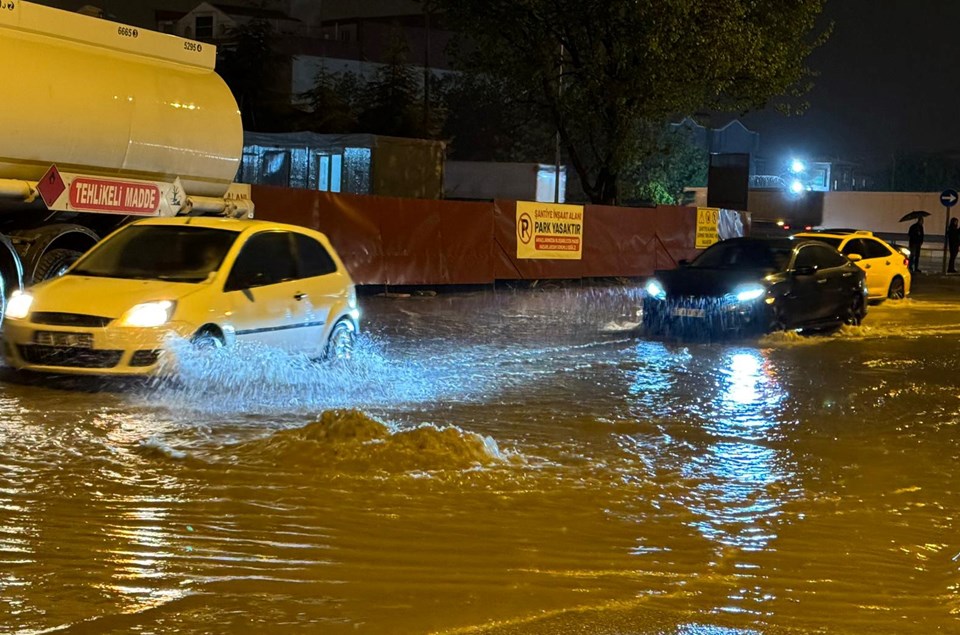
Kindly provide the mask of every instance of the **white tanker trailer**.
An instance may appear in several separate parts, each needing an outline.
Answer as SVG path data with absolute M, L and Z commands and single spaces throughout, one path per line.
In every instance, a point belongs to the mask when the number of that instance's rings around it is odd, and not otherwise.
M 242 124 L 237 104 L 228 87 L 214 71 L 216 49 L 211 45 L 17 0 L 0 0 L 0 58 L 5 60 L 0 107 L 0 273 L 4 297 L 14 288 L 56 275 L 120 223 L 139 217 L 213 213 L 236 217 L 252 217 L 253 209 L 248 189 L 232 184 L 242 157 Z

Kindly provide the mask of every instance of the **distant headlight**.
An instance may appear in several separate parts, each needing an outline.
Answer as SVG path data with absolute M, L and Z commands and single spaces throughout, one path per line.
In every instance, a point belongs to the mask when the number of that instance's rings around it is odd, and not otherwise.
M 172 314 L 175 303 L 168 300 L 150 302 L 136 305 L 127 311 L 121 318 L 119 322 L 120 326 L 145 327 L 153 327 L 160 326 L 168 322 Z
M 5 314 L 7 318 L 18 319 L 24 319 L 29 315 L 31 306 L 34 299 L 32 295 L 16 289 L 12 294 L 8 301 Z
M 756 284 L 747 284 L 739 287 L 735 289 L 734 294 L 738 302 L 749 302 L 757 299 L 761 297 L 765 294 L 766 290 L 762 285 Z
M 651 279 L 645 285 L 644 289 L 648 295 L 656 299 L 661 300 L 665 299 L 667 294 L 661 284 L 655 279 Z

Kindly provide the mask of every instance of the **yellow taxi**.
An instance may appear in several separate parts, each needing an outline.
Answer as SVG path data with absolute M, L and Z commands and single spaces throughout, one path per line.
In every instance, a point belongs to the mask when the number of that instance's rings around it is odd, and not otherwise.
M 869 301 L 878 303 L 888 299 L 901 299 L 910 294 L 911 286 L 911 274 L 908 268 L 908 258 L 901 252 L 869 231 L 845 229 L 825 229 L 798 233 L 794 236 L 819 240 L 832 246 L 858 265 L 866 274 L 866 283 Z
M 191 340 L 199 347 L 231 346 L 238 342 L 255 342 L 316 358 L 349 357 L 359 328 L 359 311 L 354 283 L 325 234 L 301 227 L 257 220 L 198 217 L 151 218 L 128 224 L 105 238 L 61 275 L 9 297 L 3 323 L 3 350 L 7 363 L 14 368 L 57 373 L 112 375 L 147 375 L 172 369 L 171 337 Z

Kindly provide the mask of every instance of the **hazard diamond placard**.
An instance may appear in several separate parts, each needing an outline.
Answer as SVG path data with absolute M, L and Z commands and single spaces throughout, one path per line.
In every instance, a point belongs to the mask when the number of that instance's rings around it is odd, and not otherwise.
M 52 164 L 38 183 L 37 189 L 42 199 L 49 209 L 53 206 L 66 189 L 66 186 L 56 166 Z

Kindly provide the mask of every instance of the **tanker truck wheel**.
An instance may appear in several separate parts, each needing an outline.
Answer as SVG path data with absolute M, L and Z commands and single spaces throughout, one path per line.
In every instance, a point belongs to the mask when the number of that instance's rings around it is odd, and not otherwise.
M 37 265 L 34 274 L 34 281 L 37 282 L 44 280 L 61 276 L 67 269 L 71 265 L 81 257 L 82 253 L 71 249 L 58 248 L 52 249 L 44 253 Z

